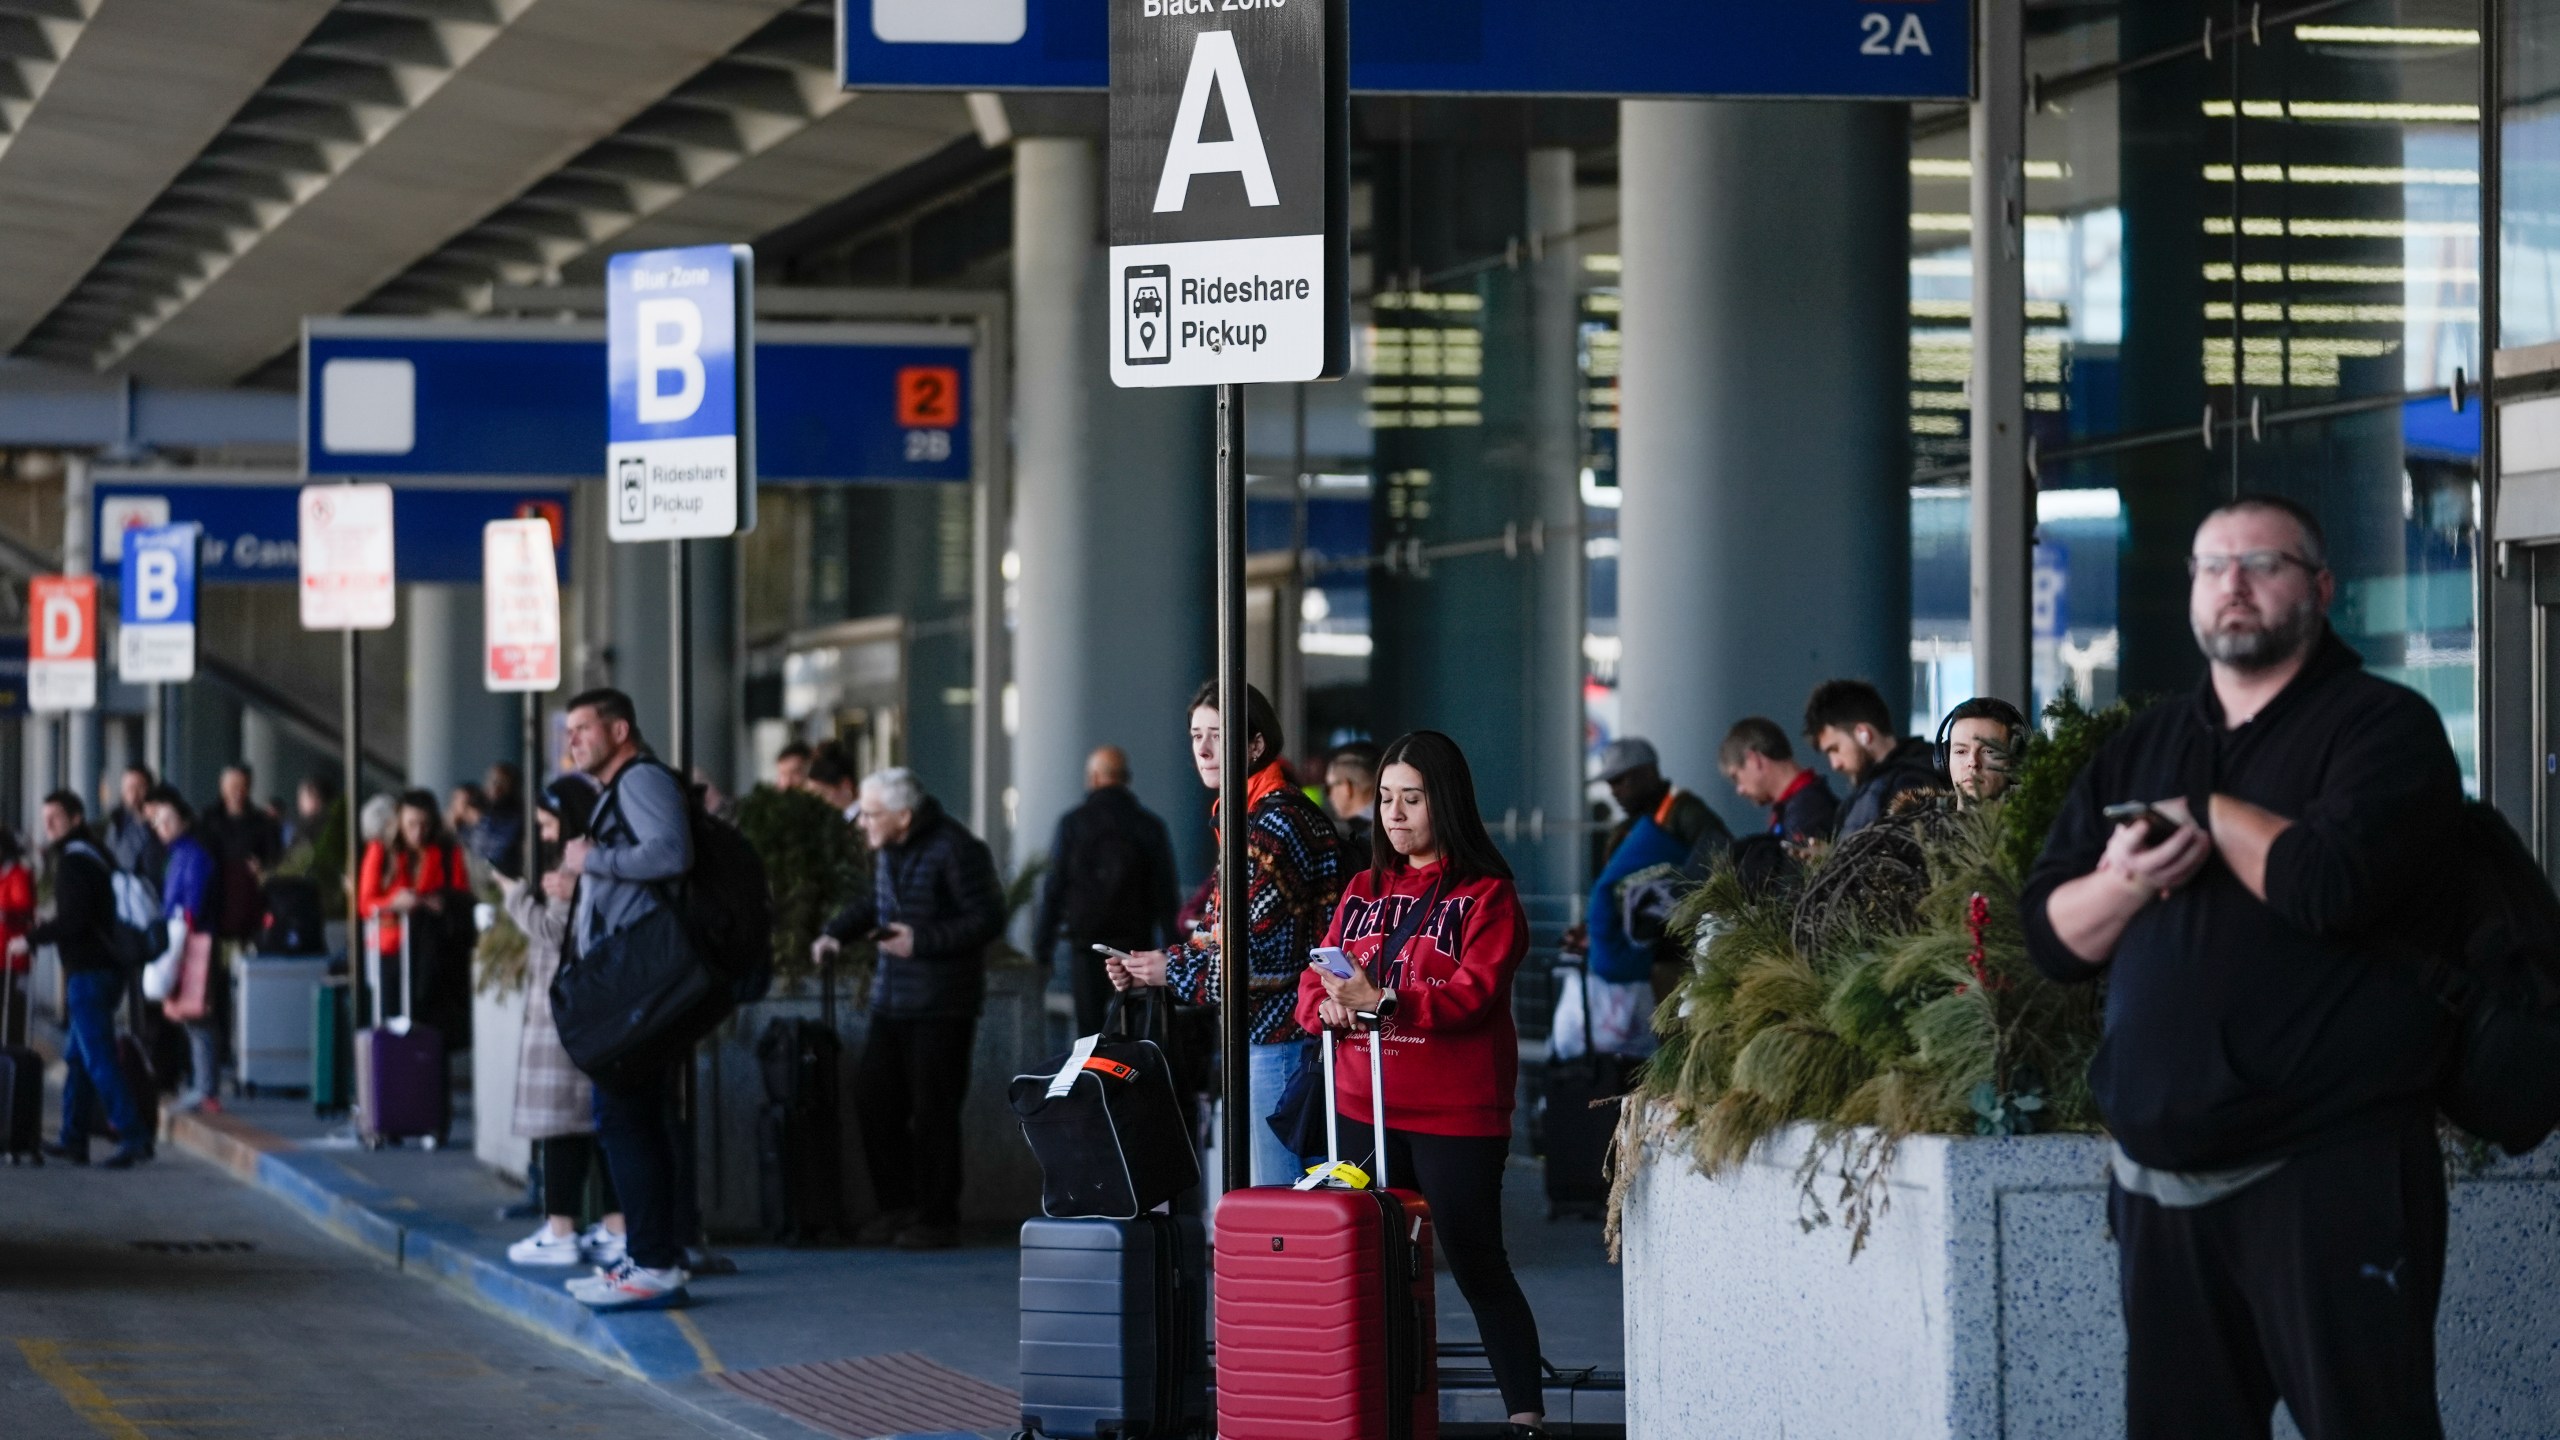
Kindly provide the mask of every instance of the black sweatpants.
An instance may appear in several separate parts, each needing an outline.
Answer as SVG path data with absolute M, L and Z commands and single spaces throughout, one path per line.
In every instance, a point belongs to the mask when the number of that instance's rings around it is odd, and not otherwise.
M 1430 1208 L 1436 1244 L 1472 1311 L 1507 1413 L 1543 1413 L 1542 1347 L 1536 1319 L 1509 1263 L 1503 1234 L 1502 1188 L 1510 1145 L 1510 1136 L 1443 1136 L 1388 1128 L 1387 1178 L 1392 1188 L 1419 1191 Z M 1344 1156 L 1376 1175 L 1369 1125 L 1344 1115 L 1339 1123 Z
M 678 1188 L 681 1182 L 674 1124 L 677 1072 L 671 1065 L 620 1089 L 598 1083 L 598 1139 L 626 1217 L 629 1256 L 634 1263 L 656 1270 L 681 1266 L 687 1237 L 680 1232 Z
M 620 1210 L 609 1166 L 605 1165 L 599 1143 L 594 1135 L 571 1134 L 544 1138 L 539 1142 L 544 1213 L 581 1219 L 585 1204 L 586 1185 L 591 1169 L 600 1179 L 601 1212 L 609 1214 Z
M 922 1224 L 956 1224 L 962 1180 L 961 1109 L 970 1074 L 976 1017 L 909 1019 L 874 1014 L 870 1022 L 858 1071 L 857 1105 L 865 1154 L 875 1197 L 883 1212 L 913 1212 Z
M 2176 1209 L 2115 1189 L 2110 1197 L 2128 1339 L 2127 1440 L 2266 1440 L 2277 1400 L 2282 1399 L 2306 1440 L 2440 1440 L 2435 1370 L 2435 1325 L 2445 1262 L 2448 1199 L 2432 1120 L 2412 1117 L 2290 1159 L 2272 1175 L 2211 1205 Z

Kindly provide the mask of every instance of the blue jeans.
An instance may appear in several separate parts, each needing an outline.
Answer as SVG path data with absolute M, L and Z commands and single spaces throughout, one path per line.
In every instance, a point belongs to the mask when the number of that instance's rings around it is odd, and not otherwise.
M 1281 1043 L 1249 1045 L 1249 1105 L 1253 1142 L 1251 1150 L 1253 1183 L 1258 1186 L 1292 1184 L 1304 1174 L 1306 1159 L 1292 1154 L 1273 1131 L 1266 1118 L 1277 1109 L 1292 1077 L 1298 1072 L 1305 1050 L 1300 1038 L 1293 1037 Z
M 145 1134 L 134 1097 L 128 1091 L 116 1060 L 113 1013 L 125 990 L 121 977 L 108 971 L 80 971 L 65 976 L 68 1016 L 61 1138 L 64 1148 L 80 1151 L 86 1144 L 85 1120 L 93 1093 L 103 1103 L 125 1150 L 147 1147 L 155 1137 Z

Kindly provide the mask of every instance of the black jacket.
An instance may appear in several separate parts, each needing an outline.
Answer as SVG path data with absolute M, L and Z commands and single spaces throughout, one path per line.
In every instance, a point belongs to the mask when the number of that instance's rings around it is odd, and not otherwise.
M 1061 937 L 1080 947 L 1098 942 L 1131 951 L 1150 949 L 1175 938 L 1174 915 L 1181 901 L 1169 831 L 1164 821 L 1144 807 L 1124 784 L 1098 788 L 1059 820 L 1050 852 L 1050 866 L 1034 934 L 1034 957 L 1048 963 Z
M 1935 766 L 1934 748 L 1928 740 L 1907 736 L 1884 758 L 1867 770 L 1840 805 L 1837 836 L 1842 839 L 1870 826 L 1887 814 L 1893 799 L 1907 791 L 1946 787 Z
M 2358 656 L 2329 632 L 2297 678 L 2249 724 L 2229 730 L 2209 681 L 2194 695 L 2153 706 L 2099 751 L 2071 789 L 2020 900 L 2032 960 L 2057 981 L 2108 977 L 2104 1036 L 2090 1082 L 2112 1134 L 2137 1162 L 2173 1170 L 2220 1169 L 2284 1157 L 2376 1120 L 2424 1110 L 2447 1051 L 2447 1024 L 2400 956 L 2404 948 L 2450 946 L 2458 918 L 2434 900 L 2452 892 L 2441 874 L 2463 802 L 2458 768 L 2438 714 L 2420 694 L 2365 673 Z M 2294 820 L 2268 853 L 2265 901 L 2253 897 L 2217 857 L 2184 888 L 2136 915 L 2106 966 L 2086 965 L 2060 943 L 2045 912 L 2055 888 L 2094 869 L 2113 829 L 2098 812 L 2108 803 L 2225 793 Z
M 1833 836 L 1839 820 L 1840 802 L 1820 775 L 1811 775 L 1811 781 L 1774 807 L 1773 831 L 1786 840 L 1824 840 Z
M 85 839 L 52 846 L 53 908 L 51 916 L 34 927 L 26 936 L 32 946 L 53 945 L 66 974 L 119 969 L 108 942 L 111 927 L 117 922 L 110 864 L 94 845 Z
M 895 922 L 914 930 L 914 952 L 908 957 L 879 956 L 871 993 L 872 1013 L 894 1019 L 965 1018 L 977 1016 L 983 1003 L 985 949 L 1002 933 L 1005 917 L 1004 899 L 988 847 L 928 797 L 917 810 L 907 836 L 874 856 L 874 894 L 845 907 L 824 929 L 839 940 L 858 940 Z

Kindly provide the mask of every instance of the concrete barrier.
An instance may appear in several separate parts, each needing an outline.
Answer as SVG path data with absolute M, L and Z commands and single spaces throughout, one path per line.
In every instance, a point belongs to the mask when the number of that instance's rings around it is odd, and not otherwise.
M 517 1182 L 525 1178 L 531 1158 L 531 1142 L 513 1133 L 513 1114 L 525 998 L 521 990 L 492 995 L 475 990 L 473 997 L 473 1048 L 469 1055 L 472 1075 L 473 1143 L 475 1158 Z
M 1855 1262 L 1840 1228 L 1803 1225 L 1809 1209 L 1798 1173 L 1810 1132 L 1802 1126 L 1779 1134 L 1746 1164 L 1708 1180 L 1679 1155 L 1654 1151 L 1634 1178 L 1623 1216 L 1629 1435 L 1887 1435 L 1915 1440 L 2064 1436 L 2095 1440 L 2122 1435 L 2123 1333 L 2105 1205 L 2104 1141 L 2077 1136 L 1994 1139 L 1916 1137 L 1904 1143 L 1889 1178 L 1890 1205 Z M 2539 1440 L 2560 1433 L 2560 1277 L 2560 1152 L 2547 1148 L 2454 1185 L 2447 1278 L 2440 1324 L 2440 1391 L 2450 1440 Z M 1827 1206 L 1840 1188 L 1836 1177 L 1813 1192 Z

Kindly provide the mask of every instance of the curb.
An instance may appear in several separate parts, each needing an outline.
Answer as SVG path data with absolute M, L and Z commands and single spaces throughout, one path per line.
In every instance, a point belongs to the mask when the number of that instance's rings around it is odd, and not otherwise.
M 468 1302 L 640 1380 L 664 1382 L 720 1372 L 722 1365 L 680 1311 L 605 1316 L 592 1311 L 551 1282 L 530 1277 L 476 1252 L 477 1238 L 459 1226 L 418 1215 L 416 1202 L 357 1177 L 322 1152 L 296 1149 L 290 1142 L 226 1115 L 176 1114 L 165 1118 L 166 1141 L 281 1200 L 330 1236 L 454 1292 Z

